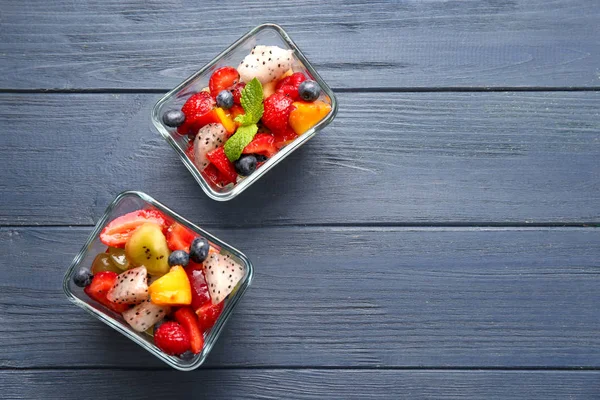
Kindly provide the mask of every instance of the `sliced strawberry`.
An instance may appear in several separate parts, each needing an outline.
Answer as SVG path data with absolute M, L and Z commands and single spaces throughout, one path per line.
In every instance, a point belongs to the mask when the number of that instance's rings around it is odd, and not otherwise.
M 267 98 L 264 102 L 264 112 L 262 118 L 264 125 L 272 131 L 285 131 L 288 127 L 289 114 L 294 110 L 293 101 L 291 98 L 280 92 L 276 92 Z
M 246 84 L 242 82 L 238 82 L 231 87 L 230 90 L 233 95 L 234 100 L 234 104 L 241 105 L 241 93 Z
M 190 230 L 186 227 L 178 223 L 174 223 L 169 226 L 166 235 L 168 248 L 172 251 L 179 250 L 189 251 L 189 248 L 192 242 L 197 236 L 194 232 Z
M 185 269 L 189 279 L 192 292 L 192 298 L 191 307 L 196 310 L 206 303 L 211 301 L 209 292 L 204 273 L 202 264 L 198 264 L 191 261 Z
M 226 186 L 229 182 L 222 175 L 220 171 L 216 168 L 214 164 L 210 163 L 201 173 L 205 180 L 213 186 Z
M 235 183 L 237 179 L 237 173 L 233 164 L 229 160 L 225 154 L 223 146 L 216 149 L 206 154 L 208 159 L 220 172 L 223 178 L 229 183 Z
M 164 229 L 167 225 L 166 217 L 163 214 L 156 210 L 138 210 L 119 217 L 111 221 L 101 232 L 99 238 L 102 243 L 110 247 L 116 247 L 123 248 L 135 229 L 147 222 L 151 222 L 159 225 Z
M 281 131 L 274 132 L 274 143 L 277 149 L 281 148 L 292 141 L 298 137 L 298 136 L 291 128 L 287 127 L 287 128 Z
M 184 135 L 186 134 L 195 135 L 201 127 L 210 123 L 219 123 L 220 119 L 214 110 L 215 102 L 209 93 L 205 92 L 200 92 L 190 96 L 182 108 L 182 111 L 185 115 L 185 121 L 178 129 L 178 133 Z
M 198 318 L 199 328 L 204 332 L 209 331 L 214 325 L 218 318 L 221 314 L 223 310 L 224 306 L 224 302 L 214 305 L 210 301 L 205 304 L 196 310 L 196 314 Z
M 240 77 L 238 71 L 234 68 L 230 66 L 227 66 L 216 69 L 213 73 L 210 78 L 209 83 L 210 94 L 214 97 L 216 97 L 220 91 L 227 89 L 238 83 Z
M 243 153 L 246 154 L 260 154 L 270 158 L 277 152 L 277 148 L 275 145 L 275 140 L 274 136 L 269 134 L 263 133 L 258 133 L 250 143 L 244 148 Z
M 183 307 L 174 312 L 174 319 L 187 331 L 190 341 L 190 347 L 193 354 L 197 354 L 201 352 L 204 345 L 204 340 L 202 332 L 199 327 L 198 319 L 191 307 Z
M 95 300 L 116 312 L 121 313 L 125 311 L 130 307 L 126 304 L 119 304 L 112 302 L 107 299 L 107 295 L 109 291 L 115 283 L 118 277 L 117 273 L 110 271 L 103 271 L 94 275 L 94 276 L 90 285 L 84 288 L 84 292 L 91 298 Z

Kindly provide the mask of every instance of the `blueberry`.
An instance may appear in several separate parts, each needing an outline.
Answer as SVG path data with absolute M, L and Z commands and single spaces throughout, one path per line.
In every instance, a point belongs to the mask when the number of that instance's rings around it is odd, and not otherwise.
M 183 123 L 185 119 L 185 115 L 182 111 L 176 110 L 170 110 L 163 115 L 163 121 L 167 126 L 172 127 L 178 127 L 183 124 Z
M 306 80 L 300 84 L 298 89 L 300 97 L 305 101 L 312 102 L 318 99 L 320 95 L 321 91 L 320 87 L 315 81 L 311 80 Z
M 245 155 L 241 157 L 234 163 L 236 171 L 243 176 L 248 176 L 256 170 L 257 160 L 256 156 L 251 154 L 249 155 Z
M 256 158 L 257 162 L 265 162 L 268 158 L 267 156 L 260 154 L 254 154 L 254 155 Z
M 75 273 L 73 277 L 73 281 L 77 286 L 81 287 L 85 287 L 91 284 L 93 278 L 93 274 L 88 270 L 84 268 L 79 268 Z
M 208 242 L 205 238 L 196 238 L 190 246 L 190 250 L 189 255 L 190 259 L 196 263 L 201 263 L 207 258 L 210 246 Z
M 187 266 L 189 262 L 189 258 L 190 258 L 188 253 L 182 250 L 176 250 L 171 253 L 168 258 L 168 263 L 170 267 L 178 265 L 183 267 Z
M 224 109 L 228 109 L 232 107 L 234 103 L 234 98 L 232 93 L 228 90 L 221 90 L 216 97 L 216 102 L 217 106 L 222 108 Z

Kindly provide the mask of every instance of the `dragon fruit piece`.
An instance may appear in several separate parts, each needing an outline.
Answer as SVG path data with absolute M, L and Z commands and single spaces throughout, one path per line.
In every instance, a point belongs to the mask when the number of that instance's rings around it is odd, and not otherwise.
M 112 287 L 109 291 L 107 295 L 108 300 L 117 304 L 136 304 L 140 303 L 148 298 L 147 272 L 146 267 L 142 266 L 140 267 L 128 270 L 120 274 Z
M 276 46 L 270 46 L 258 45 L 253 48 L 250 54 L 246 56 L 237 68 L 240 77 L 243 82 L 248 82 L 256 77 L 262 85 L 280 78 L 290 69 L 294 59 L 292 50 L 286 50 Z
M 125 320 L 135 331 L 141 332 L 145 331 L 152 326 L 163 319 L 170 311 L 170 306 L 161 306 L 150 302 L 150 300 L 146 300 L 130 309 L 122 313 Z
M 244 267 L 235 261 L 228 255 L 214 254 L 210 254 L 203 264 L 204 268 L 205 276 L 211 298 L 213 304 L 219 304 L 234 290 L 238 282 L 244 277 L 245 271 Z
M 209 152 L 224 144 L 227 137 L 227 132 L 223 125 L 216 123 L 212 123 L 204 126 L 199 130 L 194 140 L 194 162 L 197 168 L 202 171 L 208 166 L 209 161 L 205 155 Z

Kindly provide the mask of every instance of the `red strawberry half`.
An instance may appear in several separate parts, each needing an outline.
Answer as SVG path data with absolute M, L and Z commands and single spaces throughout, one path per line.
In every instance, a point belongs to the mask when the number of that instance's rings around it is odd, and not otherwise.
M 274 136 L 269 134 L 263 133 L 258 133 L 248 145 L 244 148 L 243 153 L 246 154 L 260 154 L 270 158 L 278 151 L 275 145 L 275 140 Z
M 238 71 L 234 68 L 230 66 L 226 66 L 217 69 L 213 73 L 210 78 L 209 83 L 209 87 L 211 95 L 215 97 L 223 90 L 228 89 L 234 85 L 239 81 L 240 77 Z
M 174 223 L 169 226 L 166 234 L 167 244 L 171 251 L 180 250 L 189 251 L 189 248 L 192 242 L 197 236 L 195 233 L 184 226 L 178 223 Z
M 237 83 L 230 89 L 233 95 L 234 100 L 234 104 L 241 105 L 241 93 L 246 84 L 242 82 L 238 82 L 240 83 Z
M 84 292 L 91 298 L 95 300 L 116 312 L 121 313 L 125 311 L 130 307 L 126 304 L 119 304 L 112 302 L 107 299 L 107 295 L 109 291 L 115 283 L 118 277 L 117 273 L 110 271 L 103 271 L 94 275 L 94 276 L 90 285 L 84 288 Z
M 201 331 L 206 332 L 212 328 L 222 312 L 224 307 L 224 302 L 214 305 L 210 301 L 201 307 L 196 310 L 196 314 L 198 318 L 198 321 Z
M 201 352 L 204 345 L 204 340 L 202 332 L 199 327 L 198 320 L 196 315 L 193 310 L 189 307 L 183 307 L 174 312 L 174 316 L 175 320 L 185 329 L 188 334 L 190 341 L 190 347 L 193 354 L 197 354 Z
M 237 173 L 233 164 L 229 160 L 225 154 L 223 147 L 219 147 L 214 150 L 210 151 L 207 155 L 208 160 L 216 167 L 221 174 L 222 178 L 226 180 L 227 183 L 235 183 L 237 178 Z
M 293 101 L 291 98 L 280 92 L 276 92 L 267 98 L 264 102 L 264 112 L 262 117 L 262 121 L 267 128 L 274 132 L 280 131 L 284 131 L 289 128 L 288 125 L 289 114 L 294 110 Z
M 200 92 L 191 96 L 182 107 L 182 111 L 185 115 L 185 121 L 178 129 L 178 133 L 183 135 L 188 134 L 195 135 L 201 127 L 210 123 L 220 123 L 218 116 L 214 110 L 215 102 L 209 93 L 205 92 Z
M 101 232 L 99 237 L 101 242 L 106 245 L 112 247 L 117 247 L 121 248 L 125 246 L 125 244 L 135 229 L 147 222 L 151 222 L 160 225 L 164 229 L 167 224 L 166 218 L 163 214 L 156 210 L 138 210 L 119 217 L 111 221 Z

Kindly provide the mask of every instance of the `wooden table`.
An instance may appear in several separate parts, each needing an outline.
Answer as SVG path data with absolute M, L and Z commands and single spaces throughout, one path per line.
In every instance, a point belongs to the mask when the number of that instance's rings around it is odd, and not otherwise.
M 0 164 L 0 275 L 0 398 L 87 399 L 203 398 L 218 399 L 267 398 L 366 399 L 371 398 L 584 399 L 600 397 L 600 9 L 594 0 L 445 1 L 251 1 L 240 7 L 218 1 L 5 1 L 0 1 Z M 176 372 L 67 301 L 61 290 L 62 275 L 108 203 L 120 190 L 140 189 L 242 249 L 256 264 L 255 280 L 204 367 L 191 373 Z M 339 96 L 340 110 L 334 123 L 233 202 L 218 203 L 208 199 L 168 145 L 150 126 L 150 109 L 158 98 L 244 33 L 262 22 L 277 22 L 287 30 Z

